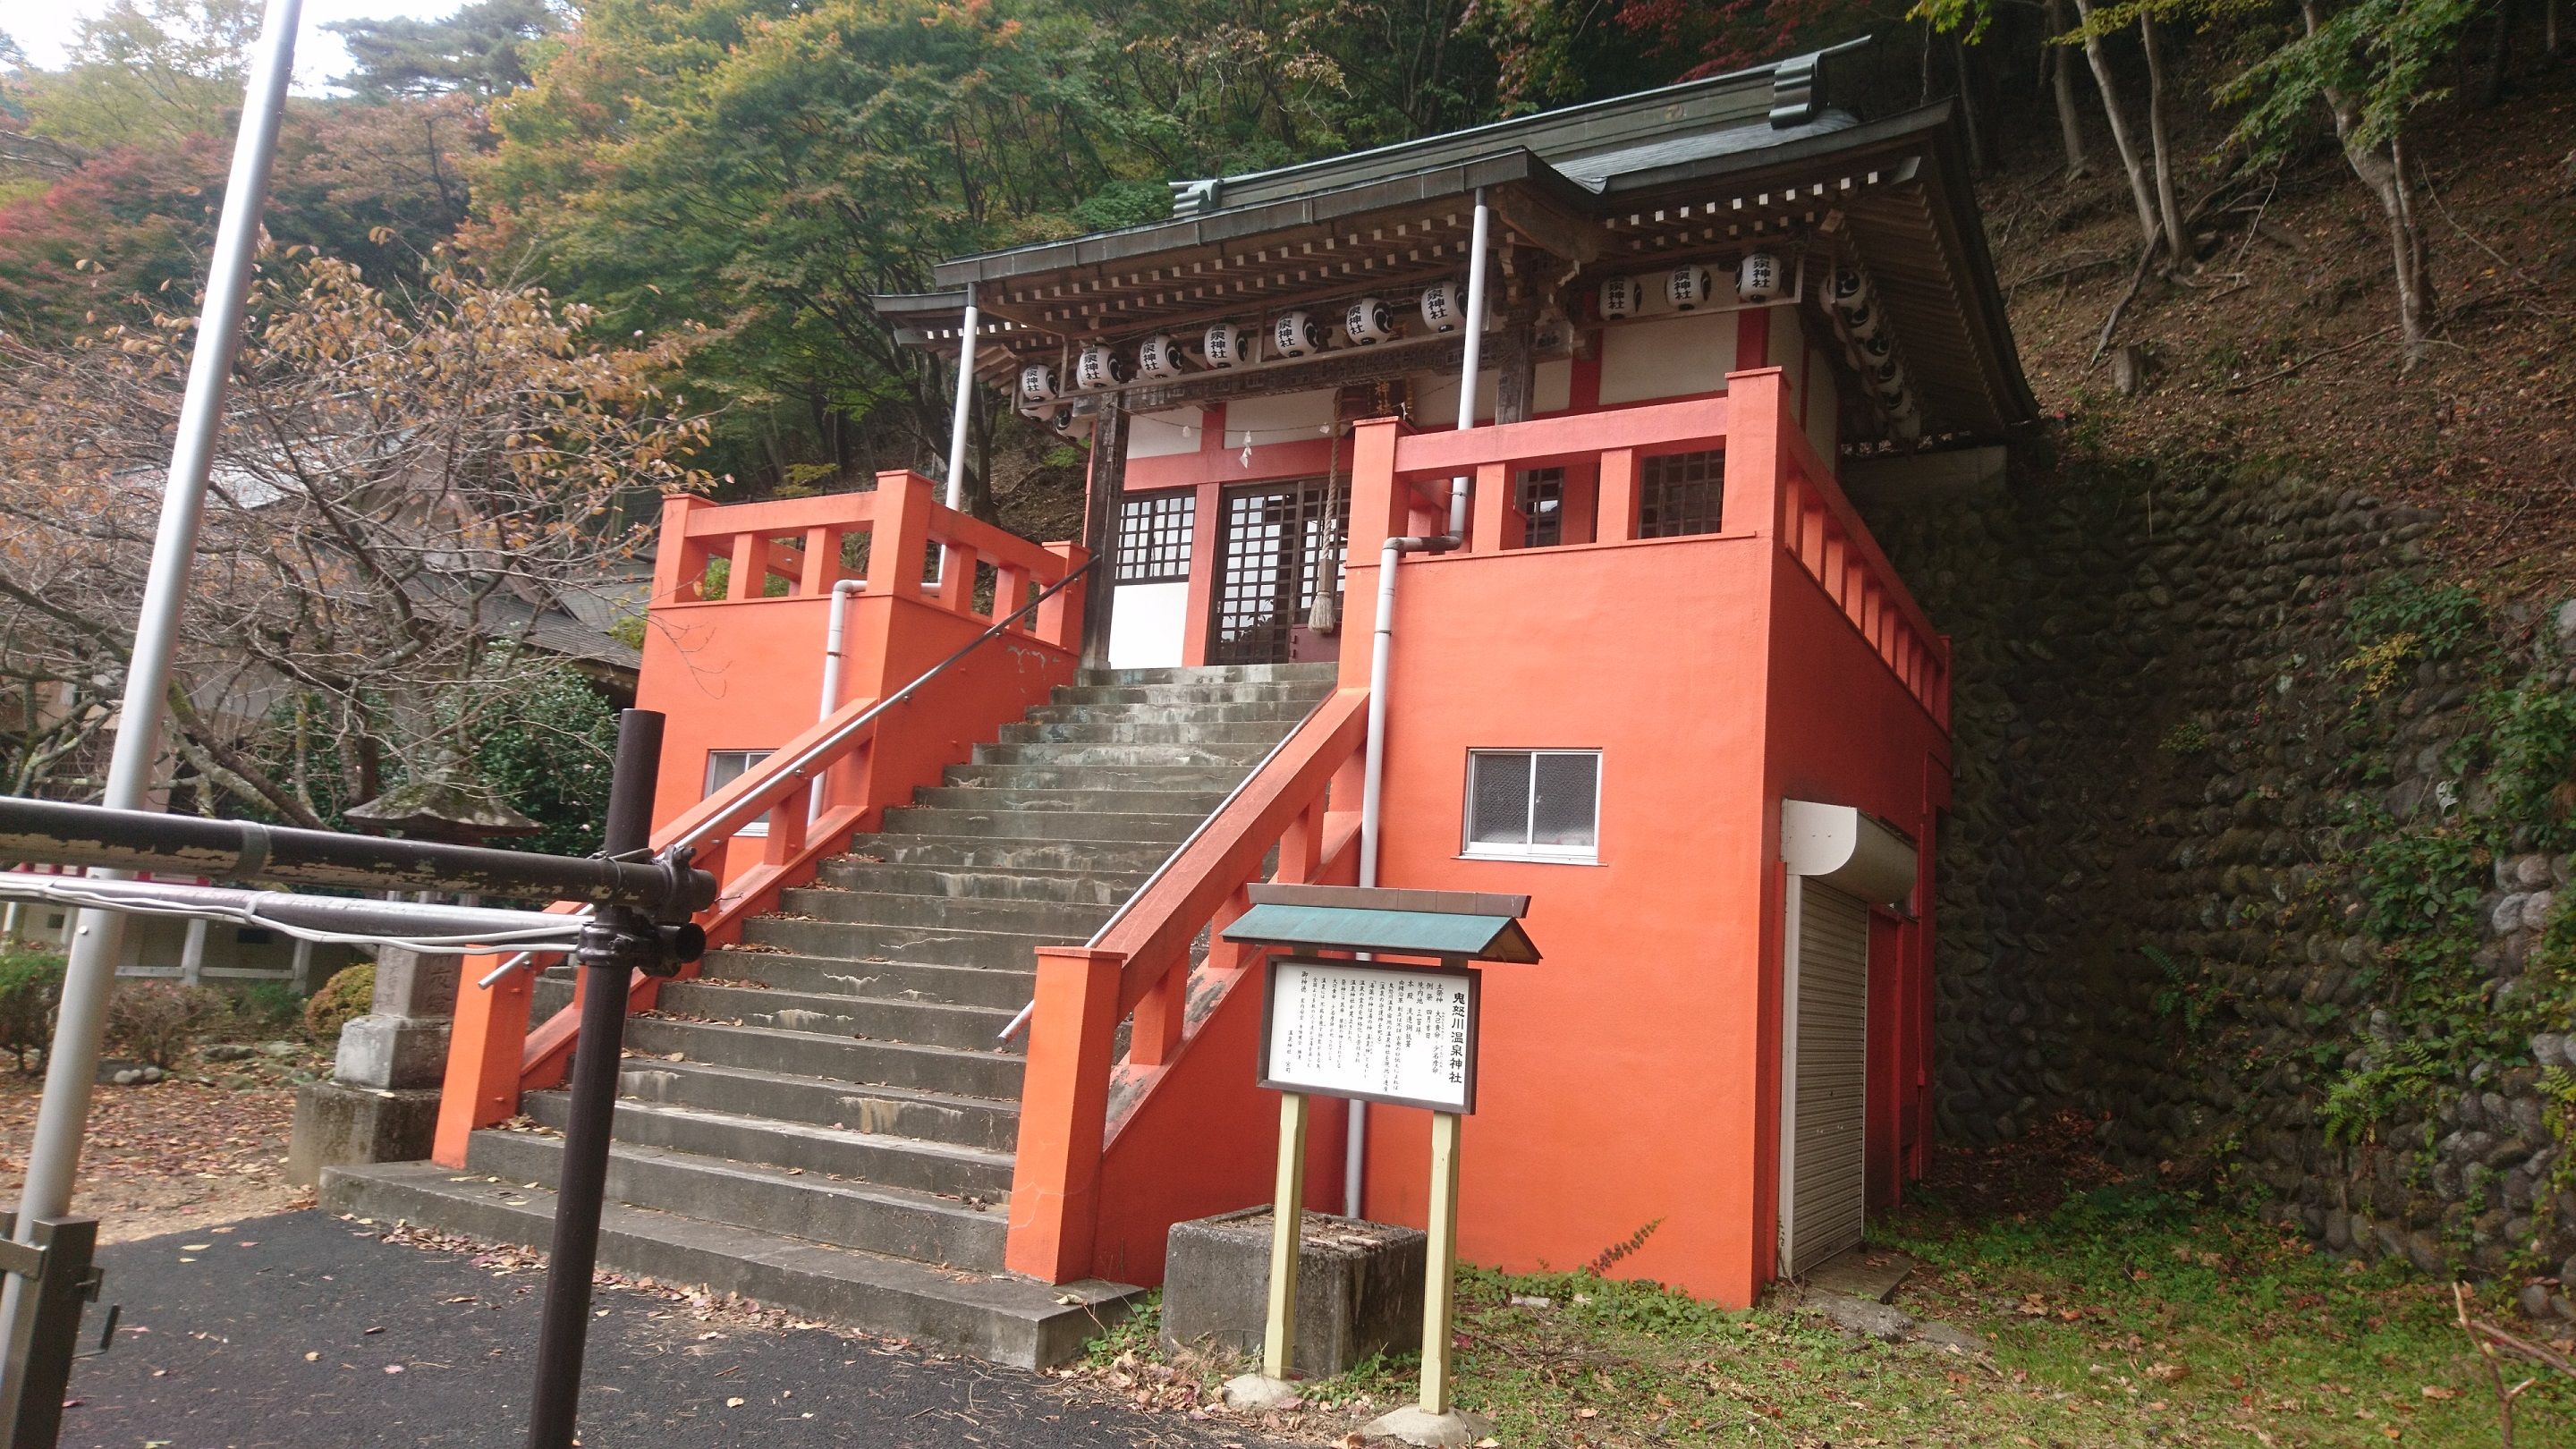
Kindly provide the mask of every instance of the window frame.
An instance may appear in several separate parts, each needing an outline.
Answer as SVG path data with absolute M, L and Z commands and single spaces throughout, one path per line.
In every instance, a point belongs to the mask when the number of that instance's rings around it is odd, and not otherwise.
M 706 753 L 701 800 L 711 797 L 721 788 L 755 769 L 768 758 L 775 754 L 776 749 L 709 749 Z M 765 838 L 769 831 L 770 814 L 766 812 L 735 832 L 740 836 Z M 721 782 L 716 779 L 719 758 L 741 757 L 741 767 Z
M 1461 815 L 1460 859 L 1512 861 L 1526 863 L 1596 865 L 1600 863 L 1602 768 L 1603 751 L 1597 747 L 1547 747 L 1491 748 L 1471 747 L 1467 752 Z M 1531 840 L 1539 778 L 1538 762 L 1541 757 L 1588 758 L 1592 765 L 1591 843 L 1583 845 L 1548 844 Z M 1479 759 L 1513 757 L 1528 761 L 1528 793 L 1524 803 L 1521 842 L 1477 841 L 1475 837 L 1476 778 Z
M 1189 582 L 1192 572 L 1198 492 L 1193 487 L 1124 494 L 1118 512 L 1118 560 L 1114 585 L 1148 585 Z

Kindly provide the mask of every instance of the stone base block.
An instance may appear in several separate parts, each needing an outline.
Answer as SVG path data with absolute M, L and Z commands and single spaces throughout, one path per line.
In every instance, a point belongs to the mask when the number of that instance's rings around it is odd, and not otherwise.
M 1491 1426 L 1485 1419 L 1455 1411 L 1434 1415 L 1415 1405 L 1395 1410 L 1367 1424 L 1359 1433 L 1368 1440 L 1389 1439 L 1424 1449 L 1467 1449 L 1488 1436 Z
M 424 1160 L 432 1148 L 441 1092 L 436 1088 L 384 1090 L 326 1081 L 303 1084 L 299 1091 L 288 1156 L 287 1179 L 301 1186 L 316 1185 L 323 1167 Z
M 372 1012 L 346 1022 L 337 1046 L 333 1080 L 350 1086 L 389 1090 L 436 1088 L 444 1079 L 452 1022 L 445 1018 L 414 1019 Z
M 1420 1343 L 1428 1240 L 1420 1230 L 1307 1212 L 1303 1224 L 1292 1372 L 1308 1380 L 1339 1374 L 1375 1352 L 1411 1349 Z M 1237 1358 L 1259 1355 L 1264 1345 L 1272 1212 L 1265 1206 L 1173 1225 L 1168 1236 L 1161 1337 L 1167 1353 L 1190 1349 Z

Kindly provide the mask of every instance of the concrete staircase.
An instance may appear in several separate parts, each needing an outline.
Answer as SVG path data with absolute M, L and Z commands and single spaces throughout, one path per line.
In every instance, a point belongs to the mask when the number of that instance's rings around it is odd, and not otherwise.
M 1085 941 L 1333 684 L 1330 664 L 1092 672 L 1000 735 L 827 865 L 814 886 L 785 892 L 780 912 L 748 922 L 741 945 L 709 953 L 701 978 L 664 986 L 657 1011 L 630 1020 L 601 1248 L 603 1267 L 731 1292 L 800 1314 L 1032 1367 L 1072 1358 L 1139 1290 L 1103 1281 L 1048 1286 L 1002 1270 L 1021 1081 L 1019 1043 L 999 1048 L 995 1036 L 1032 994 L 1035 947 Z M 561 1091 L 529 1094 L 522 1122 L 474 1134 L 462 1174 L 426 1162 L 328 1170 L 322 1201 L 340 1211 L 539 1247 L 547 1243 L 567 1100 Z M 540 1020 L 570 1001 L 571 982 L 563 967 L 536 985 Z

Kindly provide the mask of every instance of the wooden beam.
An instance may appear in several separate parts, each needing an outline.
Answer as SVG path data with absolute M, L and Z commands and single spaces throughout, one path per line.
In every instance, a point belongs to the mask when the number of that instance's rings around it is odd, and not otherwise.
M 1412 339 L 1370 347 L 1342 349 L 1316 357 L 1250 367 L 1198 373 L 1173 382 L 1155 385 L 1133 384 L 1117 394 L 1131 412 L 1148 412 L 1242 396 L 1309 390 L 1375 381 L 1427 371 L 1454 370 L 1459 364 L 1464 337 L 1452 334 Z
M 1090 487 L 1083 538 L 1097 564 L 1085 590 L 1086 606 L 1082 623 L 1082 665 L 1087 668 L 1108 668 L 1111 620 L 1118 568 L 1118 522 L 1121 508 L 1130 429 L 1129 415 L 1117 397 L 1104 397 L 1099 404 L 1093 431 Z

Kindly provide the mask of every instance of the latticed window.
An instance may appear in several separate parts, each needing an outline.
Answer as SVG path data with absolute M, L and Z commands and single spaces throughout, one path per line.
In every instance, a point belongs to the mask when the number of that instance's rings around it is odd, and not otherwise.
M 1213 664 L 1285 662 L 1291 658 L 1291 636 L 1310 616 L 1319 588 L 1339 594 L 1343 584 L 1348 523 L 1349 484 L 1328 488 L 1324 479 L 1246 485 L 1224 491 L 1216 601 L 1207 661 Z
M 1191 543 L 1195 511 L 1195 494 L 1189 489 L 1126 498 L 1121 509 L 1117 581 L 1121 583 L 1186 582 L 1189 576 Z
M 1514 506 L 1525 520 L 1524 547 L 1553 547 L 1563 542 L 1563 507 L 1565 480 L 1562 467 L 1522 470 L 1515 479 Z
M 1711 533 L 1720 531 L 1723 494 L 1723 450 L 1655 456 L 1643 460 L 1640 482 L 1639 538 L 1659 538 Z

